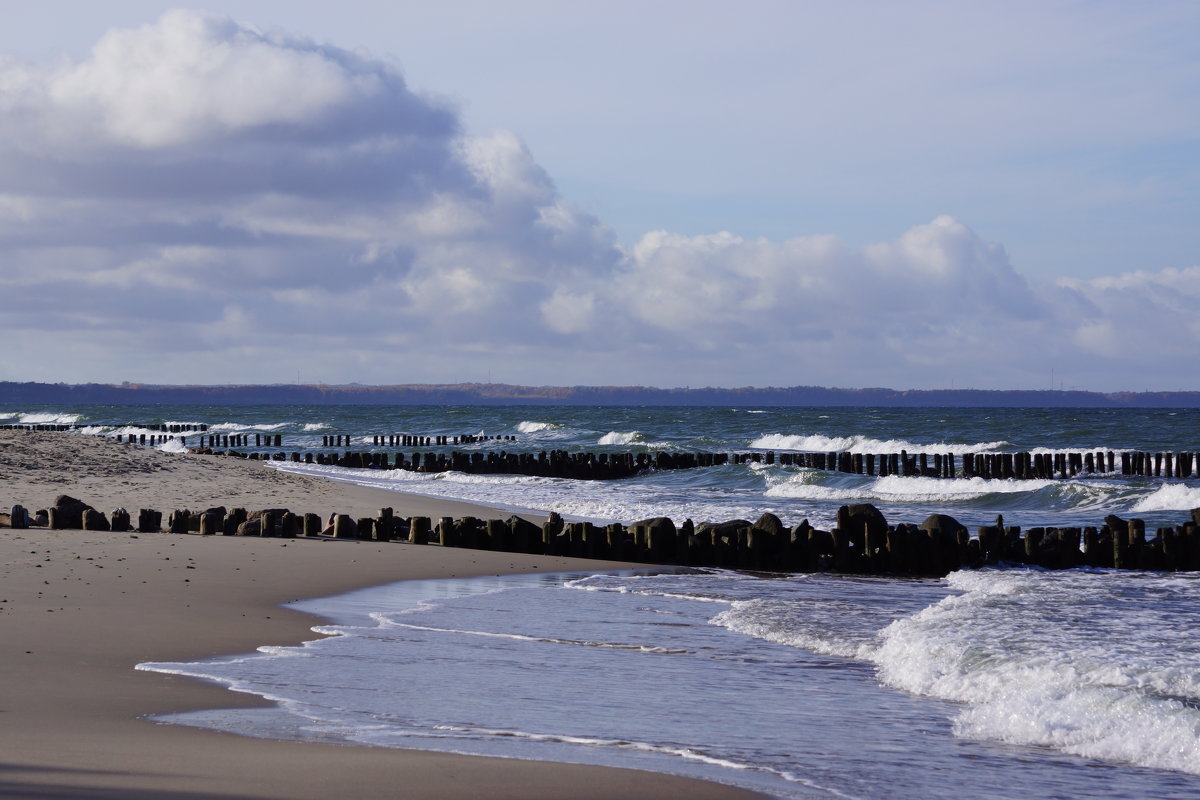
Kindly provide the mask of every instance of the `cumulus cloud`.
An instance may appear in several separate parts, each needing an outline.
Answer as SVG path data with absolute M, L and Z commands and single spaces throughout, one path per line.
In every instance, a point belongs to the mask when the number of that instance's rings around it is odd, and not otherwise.
M 1191 312 L 1200 293 L 1200 268 L 1047 285 L 1019 274 L 1000 245 L 988 242 L 954 217 L 942 216 L 874 244 L 855 248 L 831 236 L 747 240 L 727 231 L 696 237 L 655 230 L 623 250 L 607 225 L 566 201 L 520 139 L 510 132 L 465 136 L 455 109 L 410 87 L 389 61 L 188 11 L 172 11 L 150 25 L 107 33 L 84 61 L 43 66 L 0 60 L 0 264 L 0 326 L 11 345 L 0 354 L 0 379 L 237 382 L 303 380 L 386 382 L 472 380 L 490 371 L 500 381 L 543 383 L 938 385 L 1029 386 L 1054 366 L 1100 388 L 1119 388 L 1111 374 L 1194 351 L 1200 332 Z

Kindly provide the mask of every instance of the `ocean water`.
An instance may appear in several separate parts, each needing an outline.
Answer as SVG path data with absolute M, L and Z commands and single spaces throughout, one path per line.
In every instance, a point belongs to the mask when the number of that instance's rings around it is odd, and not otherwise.
M 1200 609 L 1200 574 L 993 568 L 928 580 L 825 575 L 771 575 L 714 570 L 555 575 L 403 583 L 295 604 L 327 620 L 312 643 L 190 664 L 143 664 L 139 668 L 199 676 L 277 700 L 275 709 L 202 712 L 169 720 L 248 734 L 625 766 L 690 775 L 754 788 L 780 798 L 1200 797 L 1200 641 L 1193 633 Z M 938 452 L 1200 450 L 1200 414 L 1188 411 L 888 409 L 260 408 L 0 408 L 0 415 L 72 416 L 93 435 L 111 433 L 130 423 L 203 422 L 231 433 L 281 432 L 286 450 L 332 433 L 352 434 L 368 450 L 371 435 L 393 433 L 515 435 L 505 449 L 748 451 L 766 449 Z M 842 502 L 875 502 L 893 522 L 918 522 L 931 512 L 950 513 L 973 528 L 1003 514 L 1008 525 L 1098 524 L 1108 513 L 1145 518 L 1149 527 L 1179 523 L 1200 500 L 1200 482 L 1096 476 L 1065 481 L 1002 481 L 868 478 L 760 465 L 659 473 L 599 484 L 498 476 L 418 475 L 282 465 L 341 480 L 600 521 L 665 514 L 698 522 L 775 513 L 788 520 L 830 524 Z
M 0 422 L 69 422 L 94 435 L 153 433 L 163 423 L 204 423 L 215 434 L 283 435 L 283 451 L 320 447 L 323 435 L 351 435 L 353 450 L 399 452 L 402 448 L 374 448 L 372 436 L 394 434 L 515 436 L 517 441 L 486 441 L 460 447 L 420 448 L 421 453 L 455 449 L 471 451 L 680 452 L 817 451 L 964 453 L 999 452 L 1200 451 L 1200 410 L 721 408 L 643 408 L 292 406 L 90 406 L 13 408 L 0 406 Z M 769 510 L 791 526 L 806 518 L 817 527 L 832 525 L 839 504 L 868 502 L 877 505 L 890 521 L 919 523 L 931 513 L 949 513 L 971 528 L 992 523 L 1000 513 L 1008 524 L 1026 527 L 1099 525 L 1108 513 L 1145 518 L 1148 528 L 1178 524 L 1200 501 L 1200 479 L 1163 480 L 1099 474 L 1068 480 L 946 480 L 904 476 L 872 477 L 756 463 L 692 470 L 649 472 L 621 482 L 592 482 L 513 476 L 371 471 L 286 463 L 279 468 L 388 489 L 478 502 L 509 510 L 556 511 L 568 519 L 628 522 L 654 516 L 699 520 L 755 519 Z M 178 451 L 199 441 L 196 435 L 162 445 Z
M 247 734 L 643 768 L 732 783 L 782 798 L 947 798 L 976 797 L 1185 798 L 1200 794 L 1200 649 L 1190 629 L 1200 601 L 1196 576 L 987 569 L 935 581 L 813 575 L 785 577 L 707 571 L 678 574 L 551 575 L 402 583 L 294 605 L 333 620 L 317 630 L 331 638 L 206 663 L 139 665 L 143 669 L 202 677 L 278 701 L 278 710 L 201 712 L 164 719 Z

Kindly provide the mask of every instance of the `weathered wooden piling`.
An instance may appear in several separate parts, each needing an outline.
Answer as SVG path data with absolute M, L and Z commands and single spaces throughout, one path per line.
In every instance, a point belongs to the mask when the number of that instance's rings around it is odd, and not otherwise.
M 542 552 L 547 555 L 564 555 L 566 550 L 565 543 L 562 539 L 562 534 L 565 526 L 561 516 L 552 511 L 543 523 L 542 528 Z
M 162 526 L 162 513 L 156 510 L 139 508 L 137 530 L 142 533 L 159 532 Z
M 13 504 L 10 509 L 8 521 L 9 526 L 14 529 L 27 529 L 30 524 L 30 516 L 28 511 L 24 506 L 17 504 Z
M 378 541 L 392 541 L 395 524 L 394 512 L 391 507 L 380 508 L 379 514 L 374 521 L 374 538 Z
M 375 522 L 374 518 L 368 517 L 360 517 L 355 520 L 355 538 L 362 540 L 370 540 L 374 538 Z
M 358 532 L 357 525 L 353 519 L 348 515 L 344 514 L 337 514 L 334 519 L 333 526 L 333 534 L 334 538 L 343 539 L 356 539 Z
M 106 531 L 110 530 L 109 522 L 103 513 L 91 508 L 87 508 L 82 512 L 81 525 L 82 529 L 92 531 Z
M 199 528 L 200 535 L 207 535 L 224 534 L 225 508 L 218 508 L 209 509 L 201 513 Z
M 176 534 L 187 533 L 189 527 L 191 512 L 186 509 L 177 509 L 168 516 L 168 529 L 170 533 Z

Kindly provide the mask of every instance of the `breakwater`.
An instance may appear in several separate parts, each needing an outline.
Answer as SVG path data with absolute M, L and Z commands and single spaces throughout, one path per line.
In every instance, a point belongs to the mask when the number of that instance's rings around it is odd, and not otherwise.
M 1066 479 L 1091 475 L 1177 479 L 1197 477 L 1200 466 L 1200 453 L 1180 452 L 996 453 L 899 453 L 885 454 L 840 452 L 818 453 L 735 452 L 731 453 L 681 453 L 661 452 L 591 453 L 560 450 L 531 452 L 498 451 L 389 453 L 378 449 L 353 451 L 300 450 L 282 451 L 281 437 L 275 436 L 275 452 L 240 452 L 229 448 L 249 446 L 248 437 L 210 436 L 207 444 L 190 452 L 367 469 L 399 469 L 423 472 L 455 471 L 474 474 L 506 474 L 583 479 L 614 479 L 628 477 L 648 469 L 669 470 L 706 468 L 731 464 L 760 463 L 878 477 L 893 475 L 953 479 Z M 418 436 L 400 446 L 443 446 L 449 442 L 439 441 L 420 443 Z
M 667 470 L 695 469 L 733 464 L 760 463 L 874 477 L 900 476 L 950 479 L 961 478 L 1054 480 L 1096 475 L 1182 479 L 1200 477 L 1200 452 L 1131 450 L 983 452 L 815 452 L 756 450 L 728 452 L 648 451 L 618 453 L 523 449 L 516 435 L 387 433 L 322 435 L 320 447 L 296 446 L 279 433 L 211 433 L 207 424 L 162 423 L 148 424 L 130 423 L 121 427 L 139 429 L 137 433 L 106 434 L 106 439 L 152 447 L 172 441 L 193 452 L 369 469 L 400 469 L 421 472 L 456 471 L 475 474 L 503 474 L 600 480 L 626 478 L 648 469 Z M 74 424 L 0 424 L 0 430 L 81 431 L 89 426 Z M 447 452 L 448 447 L 494 443 L 510 448 L 497 451 Z M 402 447 L 438 448 L 432 452 L 388 453 L 382 449 Z M 369 443 L 370 449 L 353 449 Z
M 17 504 L 0 517 L 0 527 L 185 534 L 365 540 L 636 562 L 674 566 L 715 567 L 771 572 L 943 576 L 954 571 L 1004 563 L 1033 565 L 1049 569 L 1087 567 L 1165 571 L 1200 571 L 1200 508 L 1177 526 L 1159 527 L 1150 536 L 1143 521 L 1108 515 L 1100 526 L 1019 528 L 998 518 L 995 525 L 979 527 L 974 535 L 950 515 L 934 514 L 919 524 L 890 524 L 876 507 L 866 504 L 840 506 L 832 530 L 815 529 L 807 520 L 788 528 L 770 513 L 756 519 L 677 524 L 667 516 L 602 526 L 588 522 L 567 522 L 554 512 L 540 525 L 515 515 L 504 519 L 401 517 L 384 507 L 375 518 L 294 511 L 284 508 L 254 510 L 217 506 L 198 511 L 178 509 L 168 513 L 141 508 L 136 515 L 119 508 L 107 515 L 74 498 L 62 494 L 50 508 L 31 512 Z

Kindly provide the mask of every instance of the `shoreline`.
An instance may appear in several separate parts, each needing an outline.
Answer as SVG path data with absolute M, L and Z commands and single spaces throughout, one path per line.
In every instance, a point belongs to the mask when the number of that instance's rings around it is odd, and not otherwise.
M 9 529 L 0 529 L 0 678 L 9 689 L 0 701 L 0 794 L 6 797 L 157 798 L 326 798 L 332 796 L 442 798 L 477 796 L 504 798 L 761 798 L 761 794 L 663 773 L 384 748 L 253 738 L 180 725 L 151 722 L 144 717 L 205 709 L 271 707 L 275 704 L 207 681 L 133 669 L 145 661 L 192 661 L 320 638 L 311 629 L 321 618 L 280 606 L 288 601 L 329 596 L 400 580 L 541 572 L 640 568 L 644 565 L 379 542 Z M 482 507 L 286 474 L 266 467 L 149 451 L 85 437 L 0 431 L 0 505 L 20 503 L 34 510 L 64 492 L 107 511 L 114 507 L 196 508 L 218 503 L 370 515 L 389 504 L 405 515 L 478 513 Z

